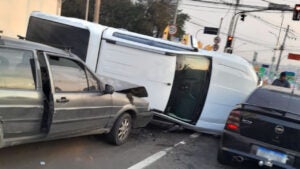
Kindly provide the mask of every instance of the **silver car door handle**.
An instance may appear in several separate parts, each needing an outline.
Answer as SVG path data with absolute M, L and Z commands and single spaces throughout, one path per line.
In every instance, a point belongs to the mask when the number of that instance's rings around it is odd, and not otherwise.
M 66 103 L 70 101 L 71 100 L 69 100 L 65 97 L 61 97 L 61 98 L 56 100 L 57 103 Z

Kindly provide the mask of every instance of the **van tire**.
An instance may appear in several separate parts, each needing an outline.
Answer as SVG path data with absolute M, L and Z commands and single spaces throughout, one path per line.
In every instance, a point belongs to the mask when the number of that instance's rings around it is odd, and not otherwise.
M 222 150 L 220 149 L 218 150 L 217 159 L 220 164 L 226 165 L 230 165 L 232 161 L 232 156 L 231 156 Z
M 107 138 L 109 142 L 115 145 L 120 145 L 124 144 L 127 140 L 130 134 L 132 127 L 132 118 L 128 113 L 124 113 L 117 119 L 113 127 L 109 133 L 107 134 Z

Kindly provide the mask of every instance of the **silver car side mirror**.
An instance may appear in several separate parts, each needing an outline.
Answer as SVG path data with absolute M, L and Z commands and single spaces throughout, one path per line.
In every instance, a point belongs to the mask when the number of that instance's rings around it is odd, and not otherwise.
M 106 84 L 105 87 L 104 94 L 113 94 L 114 92 L 114 87 L 108 84 Z

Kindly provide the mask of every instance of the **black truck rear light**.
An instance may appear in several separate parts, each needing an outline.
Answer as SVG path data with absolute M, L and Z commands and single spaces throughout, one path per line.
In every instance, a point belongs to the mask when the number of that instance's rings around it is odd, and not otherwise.
M 227 120 L 225 127 L 225 129 L 232 131 L 239 132 L 240 128 L 240 111 L 236 110 L 233 110 L 230 114 Z

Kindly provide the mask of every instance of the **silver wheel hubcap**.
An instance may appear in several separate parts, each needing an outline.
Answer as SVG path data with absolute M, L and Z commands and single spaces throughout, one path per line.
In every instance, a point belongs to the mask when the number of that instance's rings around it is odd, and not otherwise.
M 118 136 L 120 140 L 122 140 L 127 139 L 125 138 L 129 135 L 128 134 L 130 128 L 129 119 L 125 118 L 122 122 L 119 128 L 118 132 Z

